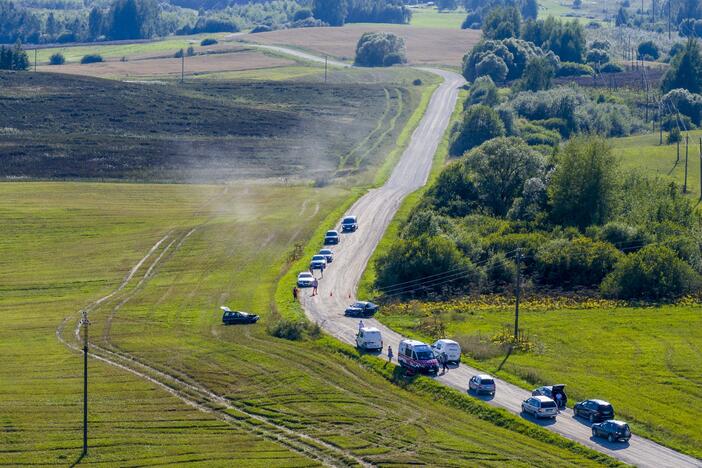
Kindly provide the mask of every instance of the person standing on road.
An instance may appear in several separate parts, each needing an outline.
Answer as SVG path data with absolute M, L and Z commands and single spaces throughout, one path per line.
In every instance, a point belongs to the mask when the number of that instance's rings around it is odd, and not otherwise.
M 393 352 L 391 346 L 388 346 L 387 354 L 388 358 L 388 362 L 391 363 L 393 358 Z
M 313 288 L 312 295 L 312 296 L 316 296 L 318 293 L 318 281 L 315 277 L 312 283 Z
M 294 286 L 292 290 L 293 298 L 294 301 L 297 301 L 298 297 L 298 293 L 299 293 L 297 286 Z
M 364 324 L 362 320 L 360 320 L 359 323 L 359 332 L 364 328 Z
M 562 400 L 562 395 L 560 392 L 555 395 L 556 399 L 556 403 L 559 414 L 563 405 Z
M 444 373 L 444 374 L 448 372 L 448 361 L 447 356 L 444 352 L 439 355 L 439 360 L 442 366 L 442 373 Z

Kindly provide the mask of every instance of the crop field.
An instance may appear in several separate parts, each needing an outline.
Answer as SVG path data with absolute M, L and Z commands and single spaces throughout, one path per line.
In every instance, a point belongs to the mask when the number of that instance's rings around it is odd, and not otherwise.
M 466 18 L 466 13 L 464 9 L 460 8 L 454 11 L 440 12 L 435 8 L 412 8 L 412 17 L 410 25 L 414 27 L 437 28 L 460 29 L 464 19 Z
M 242 36 L 238 39 L 269 45 L 286 45 L 305 49 L 339 58 L 343 60 L 353 61 L 358 40 L 363 33 L 378 31 L 394 33 L 405 39 L 408 63 L 418 65 L 437 65 L 460 66 L 463 57 L 480 38 L 481 31 L 440 28 L 423 28 L 384 24 L 352 24 L 339 28 L 314 28 L 285 30 Z
M 496 372 L 505 356 L 496 346 L 482 343 L 513 325 L 514 317 L 513 305 L 506 301 L 500 306 L 487 301 L 398 305 L 384 312 L 383 321 L 396 329 L 409 334 L 423 335 L 433 320 L 445 321 L 447 335 L 468 344 L 468 354 L 481 359 L 470 359 L 478 367 L 513 381 L 529 389 L 545 384 L 566 383 L 570 402 L 588 398 L 601 398 L 613 403 L 618 418 L 630 421 L 634 432 L 698 457 L 702 456 L 702 435 L 699 430 L 699 421 L 702 416 L 702 355 L 699 350 L 702 339 L 702 307 L 698 304 L 639 308 L 618 306 L 610 303 L 570 304 L 566 307 L 556 302 L 528 301 L 521 307 L 520 326 L 533 345 L 533 351 L 512 354 L 500 372 Z
M 419 100 L 424 87 L 392 83 L 391 73 L 385 75 L 390 82 L 361 84 L 297 82 L 293 83 L 210 80 L 195 80 L 184 85 L 126 83 L 83 77 L 42 73 L 1 73 L 0 78 L 0 128 L 3 134 L 3 158 L 0 162 L 0 175 L 7 178 L 34 178 L 204 181 L 241 179 L 280 178 L 326 181 L 342 174 L 358 173 L 375 164 L 390 147 Z
M 0 403 L 2 422 L 0 464 L 71 464 L 80 454 L 81 357 L 56 338 L 74 343 L 73 330 L 82 308 L 90 308 L 92 353 L 115 360 L 153 380 L 147 383 L 126 371 L 91 361 L 91 449 L 83 463 L 101 462 L 131 466 L 183 462 L 212 465 L 308 466 L 330 457 L 336 460 L 407 463 L 435 463 L 439 456 L 444 464 L 588 466 L 592 460 L 480 419 L 467 412 L 439 405 L 395 386 L 324 344 L 325 339 L 297 342 L 272 338 L 265 331 L 277 278 L 294 243 L 304 241 L 334 206 L 349 195 L 347 189 L 291 187 L 258 184 L 230 186 L 69 183 L 0 183 L 0 211 L 5 233 L 0 240 L 3 326 L 0 330 L 2 396 Z M 223 304 L 261 314 L 263 323 L 252 326 L 221 326 L 218 306 Z M 201 413 L 181 400 L 209 410 Z M 224 396 L 215 402 L 209 392 Z
M 667 180 L 674 180 L 682 189 L 685 177 L 685 155 L 684 132 L 680 150 L 680 158 L 678 162 L 677 149 L 677 144 L 665 144 L 667 134 L 665 131 L 663 137 L 664 144 L 659 146 L 659 134 L 648 134 L 616 139 L 612 140 L 615 155 L 619 155 L 623 168 L 639 169 Z M 689 136 L 688 163 L 688 178 L 687 185 L 690 196 L 696 199 L 700 199 L 700 137 L 702 137 L 702 131 L 690 131 Z

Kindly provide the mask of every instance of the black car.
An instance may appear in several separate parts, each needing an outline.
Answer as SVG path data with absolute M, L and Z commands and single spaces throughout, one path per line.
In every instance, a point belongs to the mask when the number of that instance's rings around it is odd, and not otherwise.
M 614 410 L 611 404 L 605 401 L 596 399 L 593 399 L 575 403 L 573 410 L 575 417 L 579 416 L 587 419 L 591 422 L 610 420 L 614 418 Z
M 351 317 L 361 317 L 366 318 L 370 317 L 378 311 L 379 306 L 371 302 L 363 301 L 357 301 L 346 309 L 344 315 Z
M 326 232 L 324 239 L 324 245 L 331 245 L 338 244 L 339 242 L 339 235 L 338 231 L 334 230 L 330 230 Z
M 566 386 L 563 384 L 554 384 L 556 385 L 544 386 L 540 387 L 532 391 L 532 396 L 537 396 L 541 395 L 550 398 L 555 401 L 558 405 L 559 409 L 562 409 L 566 407 L 567 400 L 567 396 L 564 390 Z
M 222 321 L 225 325 L 236 324 L 251 324 L 255 323 L 259 320 L 259 316 L 254 314 L 250 314 L 245 312 L 233 311 L 228 308 L 229 307 L 221 307 L 223 312 Z
M 621 441 L 628 442 L 631 437 L 631 432 L 629 426 L 625 422 L 614 420 L 608 420 L 604 422 L 592 424 L 592 433 L 593 437 L 601 437 L 606 438 L 610 442 Z
M 346 216 L 342 221 L 341 225 L 342 231 L 343 232 L 354 232 L 356 231 L 358 227 L 357 220 L 356 216 Z

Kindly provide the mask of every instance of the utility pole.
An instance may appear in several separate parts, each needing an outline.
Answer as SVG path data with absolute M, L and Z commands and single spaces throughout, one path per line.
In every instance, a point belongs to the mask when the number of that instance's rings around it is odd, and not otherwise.
M 514 336 L 515 342 L 518 342 L 519 326 L 519 310 L 521 290 L 521 253 L 519 249 L 517 249 L 516 254 L 516 286 L 515 290 L 516 294 L 515 311 L 515 315 Z
M 184 82 L 184 66 L 185 56 L 185 52 L 182 48 L 181 50 L 181 84 L 185 83 Z
M 700 201 L 702 201 L 702 138 L 700 138 L 699 141 L 700 170 Z
M 88 449 L 88 338 L 89 340 L 88 328 L 90 323 L 87 316 L 87 312 L 83 311 L 81 320 L 81 324 L 84 331 L 83 336 L 84 340 L 83 344 L 84 364 L 83 406 L 83 447 L 81 456 L 86 456 Z
M 658 115 L 659 135 L 659 145 L 663 145 L 663 133 L 662 124 L 661 107 L 661 103 L 659 99 L 658 108 Z
M 685 161 L 684 180 L 683 193 L 687 193 L 687 189 L 688 169 L 688 150 L 689 136 L 686 136 L 685 157 Z
M 328 57 L 329 56 L 325 55 L 325 72 L 324 77 L 325 75 L 325 83 L 327 83 L 328 71 Z
M 37 50 L 35 47 L 34 52 L 34 70 L 36 73 L 37 69 Z
M 670 41 L 671 37 L 671 6 L 672 0 L 668 0 L 668 38 Z
M 680 160 L 680 143 L 679 138 L 677 142 L 676 141 L 677 147 L 677 153 L 676 160 L 676 164 L 678 164 Z

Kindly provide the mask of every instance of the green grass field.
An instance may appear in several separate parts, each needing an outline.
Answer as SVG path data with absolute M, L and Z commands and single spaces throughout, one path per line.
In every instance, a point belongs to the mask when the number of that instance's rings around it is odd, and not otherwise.
M 460 29 L 462 23 L 466 16 L 465 11 L 461 8 L 454 11 L 440 12 L 435 8 L 412 8 L 412 18 L 410 24 L 411 26 L 420 27 Z
M 305 240 L 325 214 L 349 195 L 346 189 L 272 186 L 259 184 L 231 186 L 58 183 L 0 183 L 0 211 L 5 233 L 0 240 L 3 326 L 0 331 L 2 397 L 0 404 L 2 422 L 0 464 L 70 464 L 80 453 L 81 357 L 58 342 L 56 331 L 70 343 L 79 309 L 117 289 L 117 293 L 91 312 L 91 339 L 98 354 L 138 360 L 129 364 L 167 385 L 173 377 L 182 383 L 170 386 L 193 401 L 212 408 L 212 414 L 198 412 L 155 385 L 98 362 L 91 362 L 91 450 L 83 463 L 104 463 L 134 466 L 188 462 L 201 465 L 288 466 L 315 464 L 315 456 L 361 457 L 374 463 L 435 463 L 440 458 L 446 465 L 587 466 L 595 462 L 575 452 L 506 429 L 401 389 L 325 345 L 323 341 L 294 342 L 272 338 L 265 332 L 276 282 L 293 244 Z M 264 322 L 254 326 L 222 327 L 218 308 L 221 304 L 262 314 Z M 206 402 L 201 391 L 178 387 L 187 383 L 226 396 L 227 404 Z M 121 290 L 117 288 L 127 272 L 159 241 L 163 239 Z M 306 453 L 286 448 L 301 432 L 308 438 Z M 233 425 L 214 416 L 229 417 Z M 276 435 L 283 443 L 270 441 Z
M 666 135 L 664 131 L 663 140 L 664 144 L 659 146 L 659 134 L 648 134 L 616 139 L 612 140 L 614 153 L 621 158 L 622 167 L 628 169 L 639 169 L 667 180 L 674 180 L 682 189 L 685 178 L 685 145 L 684 139 L 680 147 L 680 160 L 677 162 L 677 144 L 666 144 Z M 702 131 L 689 131 L 688 170 L 688 193 L 696 199 L 700 199 L 700 137 L 702 137 Z

